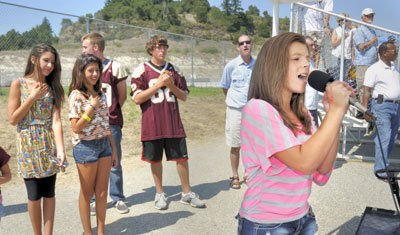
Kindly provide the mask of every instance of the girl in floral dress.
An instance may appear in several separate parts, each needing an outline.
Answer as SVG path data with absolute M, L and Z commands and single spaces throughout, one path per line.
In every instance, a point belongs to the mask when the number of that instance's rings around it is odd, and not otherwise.
M 34 234 L 42 234 L 42 210 L 43 212 L 44 234 L 52 234 L 54 221 L 55 203 L 55 188 L 56 174 L 60 169 L 66 158 L 64 147 L 63 133 L 61 119 L 61 106 L 64 99 L 64 91 L 60 82 L 61 67 L 58 53 L 50 44 L 38 44 L 32 50 L 28 58 L 26 69 L 23 77 L 15 80 L 11 83 L 8 105 L 8 115 L 10 123 L 17 126 L 17 144 L 18 174 L 23 177 L 26 185 L 28 198 L 28 210 L 33 229 Z M 58 157 L 59 164 L 52 163 Z

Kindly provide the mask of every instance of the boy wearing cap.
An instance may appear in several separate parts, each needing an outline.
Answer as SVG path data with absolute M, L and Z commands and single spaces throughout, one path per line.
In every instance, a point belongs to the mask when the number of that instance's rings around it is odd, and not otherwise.
M 354 63 L 356 71 L 357 88 L 359 92 L 359 98 L 361 102 L 364 90 L 363 86 L 364 78 L 365 73 L 369 66 L 373 64 L 377 61 L 377 42 L 378 42 L 375 31 L 371 28 L 361 25 L 354 33 L 353 38 L 355 53 L 354 59 Z M 370 8 L 365 8 L 362 12 L 361 18 L 363 22 L 370 24 L 373 22 L 374 15 L 374 11 Z M 358 112 L 356 118 L 362 118 L 362 112 Z

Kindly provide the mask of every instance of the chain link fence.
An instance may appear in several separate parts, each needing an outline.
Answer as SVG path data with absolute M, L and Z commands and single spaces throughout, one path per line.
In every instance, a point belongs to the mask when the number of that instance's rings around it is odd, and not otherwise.
M 35 44 L 43 42 L 51 43 L 57 50 L 60 55 L 62 67 L 62 79 L 63 85 L 67 86 L 70 80 L 73 66 L 76 58 L 81 52 L 81 37 L 89 32 L 99 32 L 106 38 L 106 45 L 104 53 L 106 57 L 118 61 L 129 74 L 141 63 L 150 59 L 150 57 L 145 50 L 145 45 L 151 36 L 157 34 L 163 35 L 168 39 L 169 47 L 167 58 L 186 78 L 188 85 L 199 87 L 218 87 L 226 63 L 237 56 L 237 49 L 229 42 L 221 42 L 172 33 L 130 25 L 78 16 L 13 4 L 0 2 L 0 18 L 1 22 L 7 22 L 7 18 L 15 13 L 16 9 L 23 14 L 28 24 L 32 23 L 31 29 L 21 33 L 12 29 L 14 24 L 9 24 L 9 30 L 4 34 L 0 36 L 0 87 L 8 87 L 15 78 L 22 77 L 30 50 Z M 53 32 L 49 32 L 56 24 L 61 24 L 61 29 L 58 35 Z

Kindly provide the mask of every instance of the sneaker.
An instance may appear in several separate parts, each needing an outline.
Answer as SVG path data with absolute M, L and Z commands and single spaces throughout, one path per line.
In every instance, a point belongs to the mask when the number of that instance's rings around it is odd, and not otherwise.
M 128 213 L 130 211 L 126 204 L 122 201 L 121 200 L 117 202 L 114 206 L 119 213 L 122 214 Z
M 184 204 L 189 204 L 193 207 L 198 208 L 205 208 L 206 206 L 204 202 L 200 200 L 198 195 L 192 191 L 186 194 L 182 193 L 182 196 L 180 202 Z
M 357 112 L 355 118 L 356 116 L 356 118 L 361 120 L 364 119 L 364 114 L 362 112 L 358 111 Z
M 155 208 L 159 210 L 164 210 L 168 208 L 167 199 L 167 195 L 163 192 L 161 193 L 156 193 L 155 198 Z
M 91 216 L 95 216 L 96 214 L 96 209 L 95 202 L 91 202 L 90 205 L 90 214 Z

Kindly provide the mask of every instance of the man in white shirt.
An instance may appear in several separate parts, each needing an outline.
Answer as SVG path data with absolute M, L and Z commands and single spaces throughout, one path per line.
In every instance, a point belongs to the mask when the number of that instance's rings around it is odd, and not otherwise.
M 330 60 L 331 58 L 331 47 L 330 38 L 332 33 L 331 29 L 329 25 L 329 14 L 324 14 L 324 13 L 307 8 L 304 8 L 302 13 L 302 28 L 305 35 L 309 36 L 314 39 L 316 44 L 315 59 L 315 64 L 317 69 L 323 69 L 328 70 L 331 66 Z M 333 11 L 333 0 L 319 0 L 314 2 L 304 3 L 312 7 L 321 9 L 329 12 Z M 323 67 L 321 68 L 319 67 L 320 63 L 320 59 Z
M 376 126 L 379 133 L 383 151 L 381 150 L 377 134 L 374 139 L 375 145 L 375 162 L 374 171 L 381 170 L 389 167 L 389 156 L 393 148 L 398 135 L 400 112 L 400 74 L 398 68 L 396 68 L 393 62 L 396 60 L 397 55 L 396 46 L 391 42 L 384 42 L 379 47 L 378 51 L 380 58 L 380 60 L 369 67 L 365 73 L 364 86 L 364 92 L 362 102 L 366 108 L 370 97 L 371 111 L 377 116 L 376 121 Z M 371 121 L 369 117 L 365 115 L 364 117 L 367 121 Z M 378 175 L 385 177 L 386 173 L 378 173 Z

